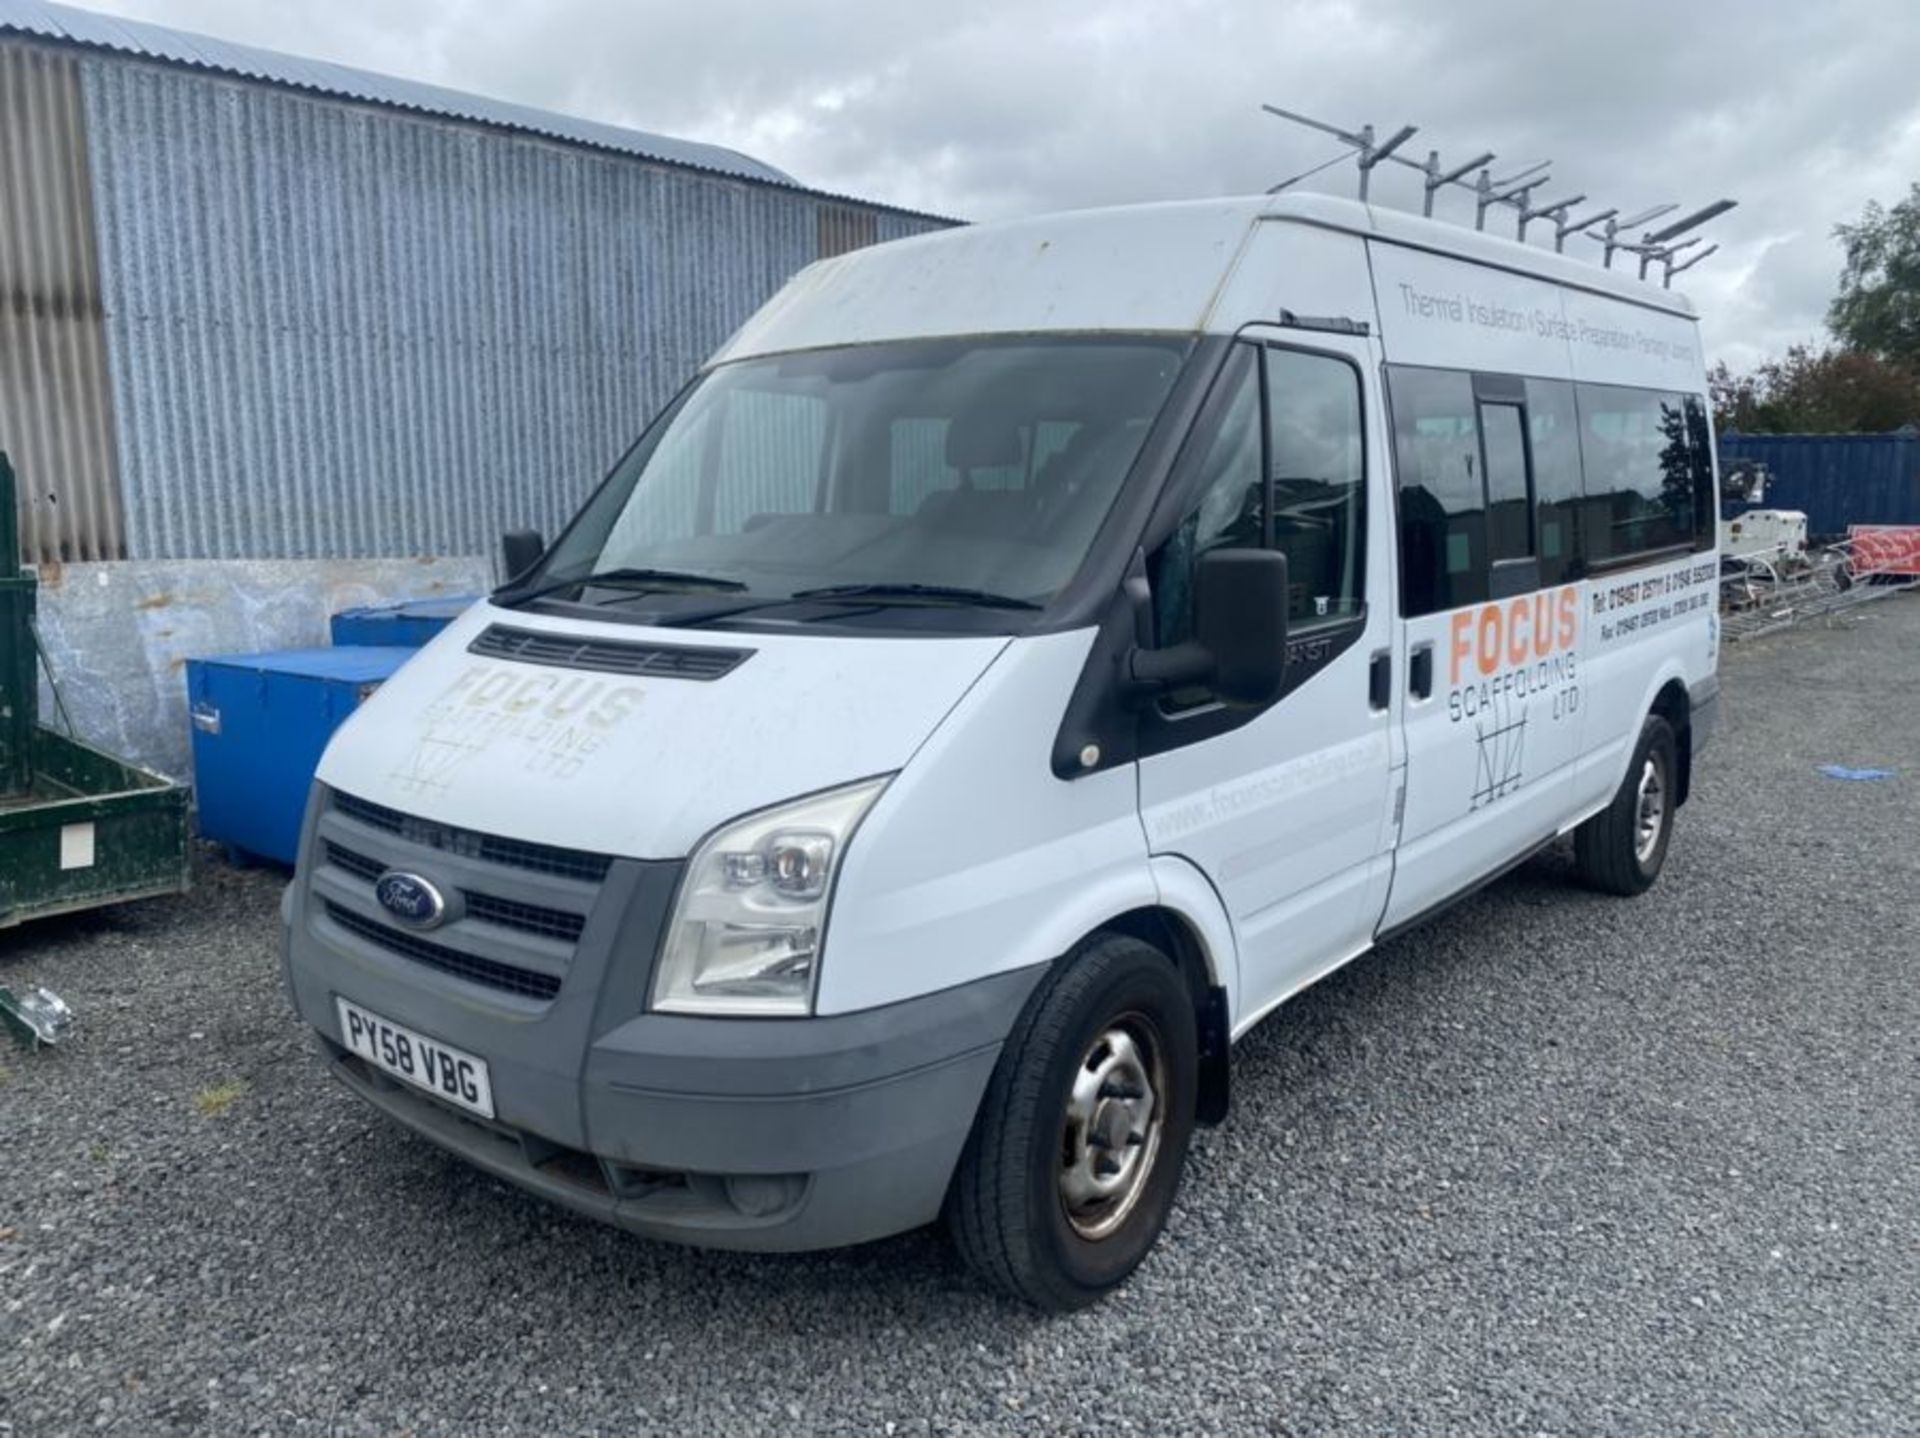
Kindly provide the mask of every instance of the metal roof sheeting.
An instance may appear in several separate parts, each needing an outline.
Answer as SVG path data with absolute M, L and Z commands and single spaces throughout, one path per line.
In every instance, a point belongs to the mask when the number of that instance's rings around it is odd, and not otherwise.
M 0 0 L 0 33 L 10 32 L 109 50 L 352 99 L 537 134 L 572 143 L 763 182 L 797 185 L 785 172 L 735 150 L 575 118 L 417 82 L 222 41 L 218 39 L 37 0 Z

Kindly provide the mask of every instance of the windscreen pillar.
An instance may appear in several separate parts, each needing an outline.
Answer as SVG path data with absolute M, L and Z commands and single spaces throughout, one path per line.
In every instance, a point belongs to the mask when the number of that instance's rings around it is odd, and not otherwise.
M 0 451 L 0 796 L 25 792 L 31 786 L 37 709 L 36 656 L 32 630 L 37 584 L 35 577 L 23 573 L 19 561 L 19 524 L 14 472 L 5 453 Z

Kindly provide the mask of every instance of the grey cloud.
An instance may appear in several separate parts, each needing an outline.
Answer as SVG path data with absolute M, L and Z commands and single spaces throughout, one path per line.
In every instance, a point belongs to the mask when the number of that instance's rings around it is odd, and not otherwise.
M 1714 351 L 1742 363 L 1818 332 L 1840 261 L 1830 230 L 1873 197 L 1896 198 L 1920 171 L 1920 96 L 1909 80 L 1920 42 L 1920 9 L 1903 0 L 1826 0 L 1822 3 L 1642 0 L 1551 7 L 1534 0 L 1207 0 L 1115 0 L 1095 6 L 1058 0 L 995 0 L 934 6 L 875 0 L 812 4 L 587 0 L 427 0 L 403 7 L 374 0 L 335 0 L 324 8 L 290 0 L 101 0 L 127 14 L 611 121 L 739 146 L 817 186 L 973 219 L 1123 201 L 1258 190 L 1335 152 L 1335 145 L 1260 114 L 1263 99 L 1347 123 L 1421 124 L 1413 154 L 1432 144 L 1459 158 L 1488 146 L 1512 161 L 1554 158 L 1557 195 L 1579 191 L 1628 209 L 1669 198 L 1696 205 L 1726 193 L 1743 205 L 1712 228 L 1724 249 L 1687 277 Z M 1418 181 L 1386 171 L 1376 193 L 1391 203 L 1417 204 Z M 1307 187 L 1350 192 L 1351 168 L 1339 165 Z

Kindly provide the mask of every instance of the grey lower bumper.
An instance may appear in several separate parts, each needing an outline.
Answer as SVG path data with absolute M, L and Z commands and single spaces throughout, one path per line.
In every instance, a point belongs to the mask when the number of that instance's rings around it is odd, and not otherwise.
M 487 1172 L 588 1215 L 654 1238 L 732 1249 L 797 1250 L 854 1244 L 916 1227 L 934 1220 L 1006 1034 L 1040 975 L 1027 969 L 863 1014 L 803 1020 L 708 1020 L 650 1014 L 622 1025 L 590 1048 L 578 1086 L 579 1120 L 552 1124 L 552 1131 L 584 1132 L 585 1147 L 556 1141 L 535 1127 L 481 1121 L 386 1075 L 344 1049 L 324 1014 L 313 1014 L 334 1075 L 390 1116 Z M 459 1026 L 438 1025 L 448 1043 L 467 1040 Z M 513 1073 L 496 1069 L 495 1087 L 513 1083 Z

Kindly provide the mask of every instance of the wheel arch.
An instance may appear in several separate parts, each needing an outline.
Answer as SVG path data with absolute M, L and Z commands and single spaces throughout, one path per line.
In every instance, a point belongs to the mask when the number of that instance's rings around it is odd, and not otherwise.
M 1689 797 L 1692 765 L 1691 697 L 1687 685 L 1677 674 L 1665 679 L 1651 701 L 1647 712 L 1665 719 L 1674 733 L 1676 754 L 1675 807 L 1683 805 Z
M 1231 1008 L 1228 989 L 1221 981 L 1218 959 L 1192 916 L 1166 903 L 1141 906 L 1109 918 L 1085 938 L 1101 933 L 1117 933 L 1132 937 L 1165 954 L 1182 973 L 1193 999 L 1198 1031 L 1200 1070 L 1195 1119 L 1211 1126 L 1224 1120 L 1230 1105 Z

